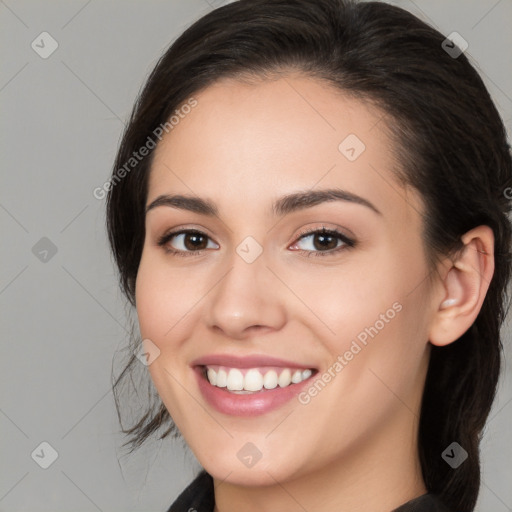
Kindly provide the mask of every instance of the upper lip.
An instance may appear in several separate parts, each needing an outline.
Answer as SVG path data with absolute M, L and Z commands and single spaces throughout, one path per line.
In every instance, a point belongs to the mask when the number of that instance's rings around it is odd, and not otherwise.
M 312 365 L 299 363 L 269 356 L 256 354 L 247 356 L 239 356 L 227 354 L 212 354 L 200 357 L 191 362 L 191 366 L 203 366 L 216 365 L 242 369 L 269 366 L 274 366 L 288 368 L 295 368 L 306 369 L 313 368 Z

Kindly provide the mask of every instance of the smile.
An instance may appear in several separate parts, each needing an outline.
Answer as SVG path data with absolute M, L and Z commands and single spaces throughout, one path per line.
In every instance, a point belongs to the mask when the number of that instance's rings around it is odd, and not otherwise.
M 216 354 L 199 358 L 192 362 L 191 366 L 194 371 L 199 390 L 205 401 L 218 412 L 231 416 L 255 416 L 264 414 L 283 406 L 297 396 L 318 372 L 316 368 L 293 361 L 288 361 L 264 355 L 255 355 L 242 357 L 225 354 Z
M 225 388 L 230 392 L 237 394 L 242 394 L 255 393 L 264 390 L 271 390 L 279 387 L 284 388 L 293 384 L 298 384 L 312 376 L 313 371 L 311 369 L 281 368 L 277 367 L 257 368 L 249 368 L 245 369 L 237 368 L 232 368 L 216 365 L 210 365 L 204 367 L 205 374 L 210 384 L 219 388 Z

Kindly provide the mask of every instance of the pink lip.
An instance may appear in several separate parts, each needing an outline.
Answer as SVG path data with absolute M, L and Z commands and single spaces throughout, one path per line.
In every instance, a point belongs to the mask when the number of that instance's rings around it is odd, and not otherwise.
M 206 401 L 219 412 L 232 416 L 255 416 L 263 414 L 275 409 L 289 401 L 301 392 L 304 387 L 310 385 L 311 377 L 297 384 L 292 384 L 286 387 L 262 391 L 251 394 L 236 394 L 229 392 L 224 388 L 219 388 L 210 384 L 206 377 L 203 374 L 201 367 L 196 367 L 195 372 L 199 388 Z
M 316 372 L 308 379 L 297 384 L 291 384 L 283 388 L 278 387 L 271 390 L 264 390 L 250 394 L 240 394 L 232 393 L 223 388 L 219 388 L 210 384 L 204 373 L 204 367 L 210 365 L 219 365 L 242 369 L 259 367 L 274 366 L 289 368 L 300 368 L 304 369 L 311 368 L 308 364 L 304 365 L 271 357 L 258 355 L 242 357 L 223 355 L 219 354 L 201 357 L 193 361 L 192 365 L 195 372 L 199 388 L 205 400 L 214 408 L 221 413 L 232 416 L 257 416 L 273 410 L 288 402 L 300 393 L 303 388 L 309 385 Z
M 211 355 L 204 356 L 192 361 L 191 366 L 201 366 L 216 365 L 225 366 L 233 368 L 252 368 L 268 366 L 275 366 L 287 368 L 296 368 L 301 369 L 314 368 L 308 364 L 301 364 L 294 362 L 268 356 L 264 355 L 254 355 L 241 357 L 232 355 L 222 354 L 213 354 Z

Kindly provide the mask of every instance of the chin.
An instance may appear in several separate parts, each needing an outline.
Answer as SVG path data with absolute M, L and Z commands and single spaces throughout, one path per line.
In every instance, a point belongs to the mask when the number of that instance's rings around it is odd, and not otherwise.
M 285 482 L 297 476 L 306 465 L 306 461 L 286 460 L 283 453 L 278 455 L 269 450 L 266 455 L 261 454 L 259 459 L 255 448 L 248 443 L 241 443 L 242 448 L 237 450 L 225 449 L 219 453 L 211 454 L 207 459 L 204 455 L 198 459 L 202 466 L 211 476 L 220 481 L 235 485 L 254 487 L 274 486 L 278 482 Z

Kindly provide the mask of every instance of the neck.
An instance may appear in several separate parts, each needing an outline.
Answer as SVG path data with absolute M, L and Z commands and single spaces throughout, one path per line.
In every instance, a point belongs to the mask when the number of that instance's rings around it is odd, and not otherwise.
M 275 480 L 275 484 L 262 487 L 246 487 L 215 479 L 215 512 L 231 512 L 243 510 L 247 512 L 271 512 L 284 509 L 290 512 L 318 512 L 328 510 L 335 510 L 341 512 L 388 512 L 408 501 L 427 492 L 422 476 L 417 451 L 417 418 L 405 406 L 400 414 L 386 425 L 380 425 L 378 434 L 372 433 L 370 443 L 367 439 L 362 440 L 347 453 L 314 471 L 306 472 L 300 476 L 279 481 Z

